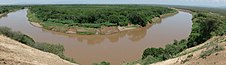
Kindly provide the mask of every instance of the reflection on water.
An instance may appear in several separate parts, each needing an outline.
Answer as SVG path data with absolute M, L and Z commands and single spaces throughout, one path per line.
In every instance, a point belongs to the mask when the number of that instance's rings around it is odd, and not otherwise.
M 108 42 L 115 43 L 117 42 L 121 39 L 119 38 L 128 37 L 128 40 L 135 42 L 140 40 L 145 37 L 146 34 L 148 29 L 153 25 L 148 24 L 150 25 L 148 25 L 145 27 L 137 29 L 132 30 L 124 31 L 117 33 L 109 35 L 66 35 L 69 36 L 72 38 L 76 38 L 79 42 L 90 44 L 99 44 L 103 42 L 103 41 L 107 39 L 108 40 L 110 41 Z
M 192 22 L 191 23 L 192 16 L 191 14 L 184 12 L 180 12 L 177 14 L 173 16 L 162 19 L 160 23 L 152 25 L 148 25 L 147 27 L 121 32 L 115 34 L 109 35 L 74 35 L 68 36 L 62 35 L 59 33 L 50 32 L 33 26 L 29 23 L 27 16 L 26 18 L 27 10 L 28 9 L 23 9 L 25 10 L 21 10 L 11 13 L 10 12 L 7 16 L 0 19 L 0 26 L 6 26 L 11 28 L 16 31 L 20 31 L 25 34 L 29 35 L 31 37 L 35 40 L 41 42 L 47 42 L 55 44 L 60 44 L 64 45 L 65 49 L 65 52 L 66 56 L 73 58 L 78 62 L 84 65 L 89 65 L 95 62 L 107 61 L 111 62 L 112 65 L 116 65 L 120 64 L 124 62 L 134 61 L 141 58 L 142 53 L 146 48 L 153 47 L 163 47 L 163 46 L 172 42 L 176 39 L 182 39 L 186 38 L 190 34 Z

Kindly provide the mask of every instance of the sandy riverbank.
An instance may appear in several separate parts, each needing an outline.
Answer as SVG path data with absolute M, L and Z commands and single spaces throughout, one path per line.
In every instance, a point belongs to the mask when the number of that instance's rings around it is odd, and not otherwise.
M 6 13 L 2 13 L 1 15 L 0 13 L 0 18 L 6 16 L 4 15 L 8 15 Z
M 32 25 L 40 28 L 44 27 L 40 24 L 35 22 L 30 22 L 31 25 L 32 23 Z

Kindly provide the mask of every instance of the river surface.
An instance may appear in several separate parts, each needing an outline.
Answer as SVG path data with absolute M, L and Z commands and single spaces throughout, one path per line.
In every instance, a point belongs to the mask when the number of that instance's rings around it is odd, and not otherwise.
M 31 37 L 36 41 L 41 42 L 48 42 L 52 44 L 59 44 L 64 45 L 65 49 L 65 55 L 71 58 L 74 58 L 76 62 L 77 62 L 83 65 L 91 65 L 91 64 L 96 62 L 107 61 L 111 63 L 111 65 L 118 65 L 123 63 L 124 62 L 128 62 L 137 60 L 141 58 L 143 52 L 146 48 L 153 47 L 163 47 L 168 44 L 173 42 L 173 40 L 177 40 L 186 39 L 189 35 L 191 31 L 192 25 L 192 16 L 190 13 L 179 11 L 179 13 L 175 15 L 168 17 L 162 19 L 161 22 L 141 28 L 138 29 L 121 32 L 115 34 L 109 35 L 79 35 L 67 36 L 60 34 L 44 30 L 40 28 L 34 26 L 30 24 L 27 17 L 26 18 L 27 13 L 27 9 L 22 9 L 24 10 L 19 10 L 15 12 L 10 13 L 4 17 L 3 16 L 0 20 L 0 26 L 5 26 L 10 28 L 15 31 L 19 31 Z

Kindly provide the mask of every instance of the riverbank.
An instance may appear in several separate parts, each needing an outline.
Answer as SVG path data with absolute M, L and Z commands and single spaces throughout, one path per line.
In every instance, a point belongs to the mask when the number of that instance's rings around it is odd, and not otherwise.
M 3 13 L 4 14 L 0 14 L 0 18 L 1 17 L 5 14 Z
M 183 65 L 189 63 L 188 65 L 194 63 L 195 60 L 196 62 L 198 57 L 199 61 L 202 57 L 204 59 L 209 56 L 213 53 L 220 51 L 225 48 L 219 46 L 224 46 L 224 45 L 217 46 L 218 42 L 221 44 L 222 41 L 225 41 L 225 22 L 226 24 L 225 18 L 224 16 L 220 16 L 220 15 L 216 13 L 199 11 L 197 12 L 192 12 L 194 17 L 192 19 L 193 24 L 192 27 L 192 31 L 188 38 L 183 40 L 177 41 L 176 41 L 173 43 L 165 46 L 165 48 L 148 48 L 143 52 L 142 59 L 135 62 L 130 63 L 133 64 L 137 64 L 145 65 L 154 63 L 158 62 L 157 63 L 153 65 L 175 65 Z M 223 36 L 218 38 L 221 38 L 209 43 L 206 43 L 207 45 L 203 44 L 201 44 L 209 41 L 207 40 L 215 37 L 216 36 Z M 170 59 L 183 55 L 188 58 L 177 58 L 172 60 L 168 60 L 166 59 Z M 194 52 L 195 59 L 192 59 L 193 54 L 188 54 L 188 53 L 192 53 Z M 207 47 L 206 49 L 202 49 L 203 47 L 198 46 L 201 45 L 205 47 L 203 48 Z M 206 64 L 206 62 L 201 62 L 201 64 L 207 65 Z M 212 23 L 210 24 L 204 24 L 206 23 Z M 164 61 L 163 62 L 162 64 L 160 61 Z M 211 25 L 211 24 L 215 24 L 216 25 Z M 217 44 L 213 44 L 213 43 L 217 43 Z M 190 48 L 190 51 L 186 51 L 189 50 Z M 207 46 L 208 44 L 210 46 Z M 199 50 L 198 51 L 198 52 L 195 51 Z M 201 60 L 202 61 L 204 60 L 201 59 Z M 161 56 L 164 55 L 166 56 Z M 201 47 L 201 51 L 200 49 Z M 187 53 L 188 55 L 186 55 Z M 199 64 L 198 62 L 197 64 Z M 203 22 L 200 22 L 201 21 Z M 209 31 L 206 31 L 207 30 Z M 212 49 L 209 49 L 210 48 Z M 162 52 L 163 51 L 165 52 Z M 191 61 L 193 62 L 190 62 Z
M 5 16 L 6 15 L 8 14 L 6 13 L 1 13 L 0 16 L 0 18 Z
M 198 65 L 224 65 L 226 60 L 225 57 L 226 59 L 226 49 L 225 51 L 226 47 L 226 43 L 225 39 L 226 41 L 226 36 L 216 36 L 211 38 L 205 42 L 201 44 L 185 50 L 178 54 L 181 56 L 179 56 L 174 58 L 159 62 L 151 64 L 149 65 L 195 65 L 193 64 Z
M 77 35 L 75 34 L 84 35 L 109 35 L 125 31 L 130 30 L 139 29 L 137 28 L 142 28 L 142 26 L 138 25 L 130 25 L 126 26 L 109 26 L 111 27 L 105 26 L 101 26 L 101 28 L 94 28 L 78 27 L 78 26 L 70 28 L 63 28 L 64 30 L 63 30 L 54 29 L 59 27 L 54 27 L 51 29 L 46 29 L 47 30 L 60 33 L 62 34 Z M 151 25 L 155 24 L 161 21 L 161 19 L 171 16 L 172 16 L 178 13 L 178 9 L 176 12 L 164 14 L 159 16 L 160 17 L 155 17 L 148 23 L 147 24 L 145 27 Z M 37 19 L 34 17 L 34 14 L 31 14 L 28 10 L 28 16 L 30 23 L 31 24 L 36 27 L 39 27 L 44 29 L 46 28 L 43 28 L 43 24 L 42 26 L 40 22 L 37 22 L 37 20 L 34 22 L 33 23 L 33 19 Z M 66 30 L 64 29 L 68 29 Z
M 23 44 L 23 43 L 18 42 L 2 35 L 0 35 L 0 60 L 1 58 L 0 63 L 0 65 L 12 65 L 10 64 L 15 65 L 77 65 L 79 64 L 75 64 L 62 59 L 58 56 L 51 53 L 45 52 L 39 50 Z
M 38 23 L 34 22 L 31 22 L 29 23 L 36 27 L 42 28 L 42 25 Z
M 23 7 L 19 6 L 10 6 L 12 7 L 5 6 L 1 6 L 0 9 L 1 13 L 0 14 L 0 18 L 5 16 L 9 13 L 14 12 L 20 9 L 23 9 Z

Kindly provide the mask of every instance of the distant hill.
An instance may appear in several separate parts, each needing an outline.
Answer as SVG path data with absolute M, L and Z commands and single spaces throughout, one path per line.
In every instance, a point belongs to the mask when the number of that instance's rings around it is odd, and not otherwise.
M 221 6 L 223 7 L 219 7 L 225 9 L 226 9 L 226 6 Z

